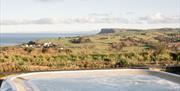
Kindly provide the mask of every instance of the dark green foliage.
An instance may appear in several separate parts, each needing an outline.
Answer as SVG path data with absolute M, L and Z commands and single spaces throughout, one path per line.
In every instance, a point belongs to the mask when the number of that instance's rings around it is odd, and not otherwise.
M 91 42 L 90 38 L 86 37 L 81 37 L 71 40 L 72 43 L 87 43 Z
M 42 53 L 44 53 L 48 52 L 48 49 L 50 48 L 43 47 L 42 49 Z
M 127 67 L 128 65 L 128 63 L 126 59 L 122 58 L 118 59 L 118 61 L 116 62 L 116 66 L 119 67 Z
M 29 53 L 31 53 L 34 49 L 35 48 L 27 47 L 23 49 Z
M 173 59 L 173 60 L 180 61 L 180 53 L 170 53 L 170 54 Z
M 8 47 L 0 47 L 0 52 L 8 50 Z

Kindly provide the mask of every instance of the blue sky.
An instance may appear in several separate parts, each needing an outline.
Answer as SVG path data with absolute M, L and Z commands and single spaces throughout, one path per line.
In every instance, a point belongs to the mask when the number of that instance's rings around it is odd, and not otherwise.
M 23 33 L 34 32 L 51 32 L 68 33 L 80 31 L 86 31 L 97 30 L 103 28 L 142 28 L 150 28 L 173 27 L 180 27 L 180 0 L 0 0 L 0 14 L 1 22 L 0 20 L 1 33 L 8 32 L 18 33 L 23 32 Z

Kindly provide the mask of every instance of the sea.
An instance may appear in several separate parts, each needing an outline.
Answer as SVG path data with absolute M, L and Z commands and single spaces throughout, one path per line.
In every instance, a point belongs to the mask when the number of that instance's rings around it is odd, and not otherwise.
M 87 34 L 67 34 L 51 33 L 0 33 L 0 46 L 9 46 L 16 45 L 29 42 L 30 41 L 35 41 L 40 39 L 51 38 L 67 37 L 73 37 L 78 36 L 89 35 Z

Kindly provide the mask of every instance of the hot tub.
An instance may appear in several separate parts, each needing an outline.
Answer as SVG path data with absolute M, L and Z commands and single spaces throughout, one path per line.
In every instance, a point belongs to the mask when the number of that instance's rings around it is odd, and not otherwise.
M 180 91 L 180 76 L 178 75 L 173 74 L 159 71 L 143 70 L 137 69 L 116 69 L 114 70 L 93 70 L 73 71 L 64 71 L 46 72 L 42 72 L 28 73 L 15 76 L 9 77 L 3 82 L 1 89 L 1 91 Z

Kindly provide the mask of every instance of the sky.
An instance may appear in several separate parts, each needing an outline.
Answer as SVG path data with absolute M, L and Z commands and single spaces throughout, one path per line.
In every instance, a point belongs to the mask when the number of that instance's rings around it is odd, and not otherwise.
M 180 0 L 0 0 L 0 33 L 45 33 L 69 33 L 83 31 L 90 31 L 99 30 L 102 28 L 131 28 L 142 29 L 155 28 L 172 27 L 172 28 L 176 27 L 180 27 Z

